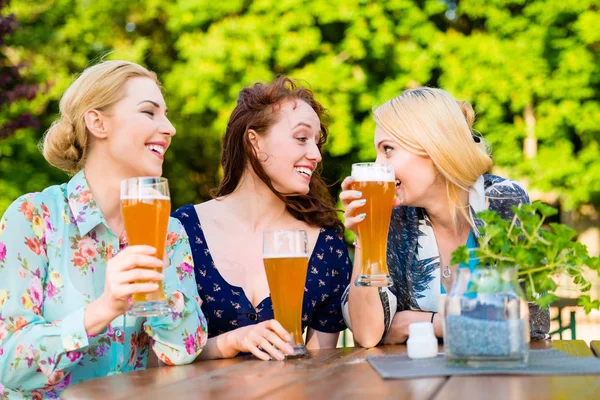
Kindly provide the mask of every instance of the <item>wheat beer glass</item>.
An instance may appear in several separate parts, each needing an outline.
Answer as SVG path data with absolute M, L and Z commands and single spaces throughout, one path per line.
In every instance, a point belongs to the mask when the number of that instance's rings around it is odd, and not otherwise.
M 294 349 L 294 353 L 286 355 L 287 358 L 295 358 L 307 356 L 307 352 L 303 342 L 302 315 L 303 298 L 308 266 L 308 244 L 306 230 L 283 230 L 263 232 L 263 257 L 275 318 L 293 337 L 291 344 Z
M 170 212 L 170 199 L 167 179 L 159 177 L 138 177 L 121 181 L 121 208 L 129 245 L 147 245 L 156 248 L 156 258 L 163 260 Z M 127 315 L 138 316 L 154 316 L 166 314 L 170 311 L 165 298 L 162 282 L 158 282 L 159 287 L 155 292 L 134 294 L 132 303 Z M 158 270 L 162 273 L 162 268 L 150 268 Z M 147 268 L 140 264 L 140 268 Z
M 361 256 L 361 262 L 359 274 L 355 282 L 356 286 L 386 287 L 393 285 L 389 274 L 386 259 L 388 233 L 395 191 L 395 176 L 392 165 L 372 163 L 359 163 L 352 165 L 352 176 L 355 181 L 352 185 L 352 189 L 362 192 L 362 198 L 366 199 L 366 203 L 361 209 L 360 213 L 366 213 L 366 217 L 357 227 L 360 240 Z

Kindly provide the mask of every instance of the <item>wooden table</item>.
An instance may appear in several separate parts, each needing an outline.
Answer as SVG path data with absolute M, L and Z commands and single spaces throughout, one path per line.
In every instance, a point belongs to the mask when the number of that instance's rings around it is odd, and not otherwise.
M 384 398 L 405 399 L 486 399 L 578 399 L 600 399 L 600 375 L 582 376 L 492 376 L 436 378 L 405 380 L 382 380 L 366 361 L 367 355 L 393 354 L 406 354 L 406 345 L 376 347 L 372 349 L 356 348 L 345 348 L 311 351 L 309 359 L 263 362 L 249 356 L 226 360 L 205 361 L 186 366 L 156 368 L 97 379 L 73 385 L 62 394 L 61 399 L 248 399 L 252 398 L 271 399 L 380 399 Z M 532 349 L 555 348 L 577 356 L 593 356 L 592 350 L 582 340 L 572 341 L 542 341 L 532 343 Z M 600 342 L 594 342 L 596 350 L 600 352 Z

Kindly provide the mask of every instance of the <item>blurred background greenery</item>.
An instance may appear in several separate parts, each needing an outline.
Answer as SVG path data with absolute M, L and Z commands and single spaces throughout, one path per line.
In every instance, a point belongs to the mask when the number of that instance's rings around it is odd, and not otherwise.
M 0 215 L 18 195 L 68 180 L 66 174 L 49 167 L 35 146 L 57 113 L 60 95 L 80 71 L 102 58 L 133 60 L 156 71 L 164 84 L 171 118 L 179 133 L 166 160 L 165 174 L 170 180 L 174 208 L 187 203 L 205 201 L 219 180 L 220 139 L 240 88 L 284 73 L 313 89 L 332 116 L 331 137 L 324 151 L 323 174 L 335 196 L 340 188 L 336 183 L 349 173 L 351 162 L 374 159 L 372 108 L 408 88 L 424 85 L 442 87 L 461 99 L 472 102 L 478 115 L 475 127 L 493 144 L 494 172 L 522 181 L 535 198 L 540 198 L 561 209 L 561 219 L 580 231 L 580 237 L 597 255 L 600 242 L 600 28 L 600 16 L 598 0 L 325 0 L 126 0 L 11 0 L 0 0 L 1 12 L 5 17 L 12 13 L 19 26 L 0 43 L 0 62 L 5 66 L 25 65 L 19 71 L 26 82 L 40 85 L 36 97 L 0 103 L 0 126 L 26 112 L 39 122 L 36 128 L 20 129 L 0 140 Z

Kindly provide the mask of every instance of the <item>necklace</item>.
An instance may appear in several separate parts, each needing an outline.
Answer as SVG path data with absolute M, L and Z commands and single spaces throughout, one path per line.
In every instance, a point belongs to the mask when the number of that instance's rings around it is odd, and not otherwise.
M 450 270 L 448 265 L 447 264 L 444 270 L 443 268 L 442 275 L 445 279 L 450 279 L 452 275 L 452 271 Z

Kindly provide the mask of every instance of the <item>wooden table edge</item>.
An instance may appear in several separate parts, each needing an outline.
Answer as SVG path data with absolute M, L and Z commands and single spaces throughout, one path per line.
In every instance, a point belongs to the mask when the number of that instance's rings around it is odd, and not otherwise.
M 584 357 L 595 356 L 591 348 L 587 345 L 585 341 L 581 340 L 551 340 L 551 348 L 562 351 L 570 355 L 578 357 Z
M 111 376 L 104 376 L 76 383 L 66 388 L 61 394 L 61 399 L 73 400 L 85 398 L 81 396 L 80 387 L 92 381 L 97 381 L 94 383 L 105 381 L 107 382 L 116 375 Z M 342 347 L 335 349 L 341 352 L 346 351 L 348 353 L 341 355 L 340 360 L 345 360 L 354 357 L 360 357 L 367 349 L 359 347 Z M 182 379 L 175 380 L 170 382 L 166 382 L 158 388 L 148 387 L 141 390 L 136 396 L 142 396 L 157 389 L 161 390 L 181 383 L 182 381 L 190 379 L 189 377 L 182 377 Z M 238 363 L 229 365 L 207 372 L 204 376 L 210 376 L 214 374 L 219 374 L 221 369 L 226 369 Z M 193 363 L 179 366 L 166 366 L 160 368 L 177 368 L 193 366 L 196 362 Z M 147 370 L 130 371 L 119 375 L 122 377 L 128 374 L 143 372 Z M 129 395 L 115 397 L 115 400 L 129 398 Z M 222 359 L 218 360 L 206 360 L 209 361 L 221 361 L 234 360 L 232 359 Z M 323 368 L 319 368 L 315 370 L 317 372 Z M 152 370 L 156 370 L 156 368 L 152 368 Z M 201 363 L 206 361 L 200 361 Z
M 595 356 L 600 358 L 600 340 L 594 340 L 590 342 L 590 347 Z

